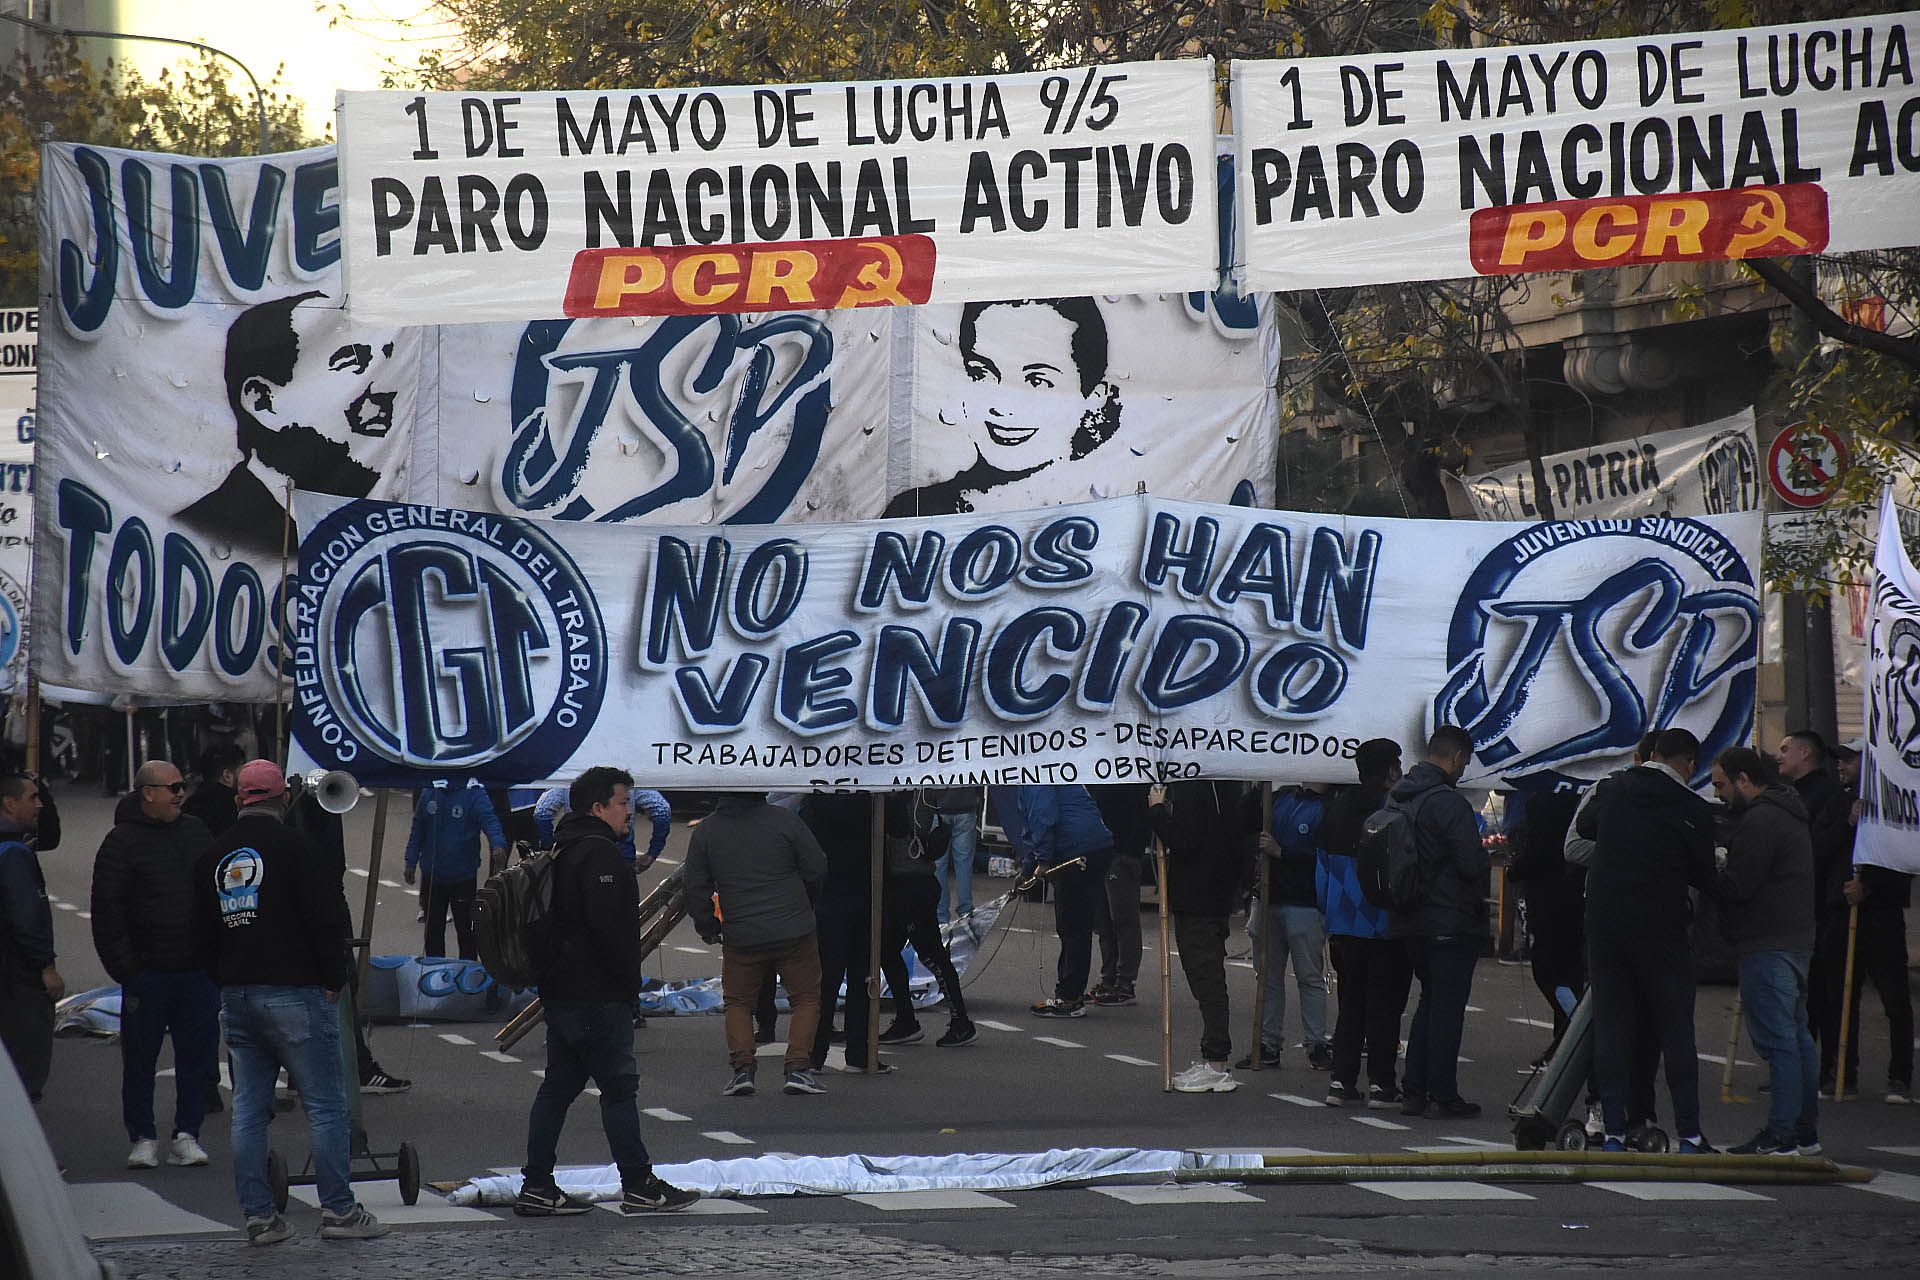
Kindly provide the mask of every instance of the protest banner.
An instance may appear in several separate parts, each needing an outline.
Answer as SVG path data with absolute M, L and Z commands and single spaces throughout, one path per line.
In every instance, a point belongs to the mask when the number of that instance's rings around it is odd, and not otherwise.
M 1865 632 L 1864 721 L 1866 728 L 1859 783 L 1860 809 L 1852 860 L 1911 874 L 1920 873 L 1920 576 L 1904 546 L 1892 488 L 1883 492 Z
M 28 600 L 32 539 L 35 415 L 38 356 L 38 311 L 31 308 L 0 308 L 0 693 L 12 691 L 24 683 L 27 662 Z
M 1650 726 L 1686 726 L 1702 739 L 1704 761 L 1751 732 L 1760 610 L 1755 583 L 1760 515 L 1515 524 L 1322 516 L 1138 496 L 1036 510 L 806 527 L 606 527 L 302 494 L 295 500 L 305 538 L 293 599 L 296 768 L 346 769 L 368 785 L 419 786 L 436 777 L 476 776 L 493 785 L 562 779 L 593 763 L 618 763 L 644 785 L 768 789 L 1130 781 L 1193 777 L 1350 781 L 1356 744 L 1377 735 L 1413 743 L 1438 721 L 1465 726 L 1479 746 L 1468 780 L 1547 788 L 1592 779 L 1625 757 Z
M 336 158 L 331 147 L 273 157 L 207 160 L 59 144 L 48 149 L 42 187 L 46 370 L 40 417 L 47 440 L 35 611 L 42 635 L 58 638 L 33 659 L 43 680 L 62 687 L 156 697 L 261 702 L 275 697 L 285 486 L 583 522 L 750 523 L 857 520 L 880 515 L 894 497 L 968 473 L 970 507 L 990 511 L 1150 488 L 1203 500 L 1270 502 L 1278 407 L 1271 393 L 1278 343 L 1272 309 L 1225 294 L 1057 298 L 1045 306 L 997 307 L 968 325 L 966 305 L 749 316 L 729 314 L 381 329 L 358 327 L 341 311 Z M 1054 371 L 987 372 L 1005 347 L 1057 340 Z M 1077 435 L 1090 445 L 1035 460 L 1034 451 Z M 0 353 L 26 349 L 17 334 L 0 333 Z M 11 534 L 0 505 L 0 558 Z
M 345 249 L 350 307 L 363 322 L 394 324 L 577 317 L 816 310 L 1085 294 L 1181 291 L 1214 287 L 1213 62 L 1195 58 L 998 76 L 804 85 L 557 93 L 343 92 L 339 97 Z
M 1912 48 L 1917 16 L 1909 12 L 1796 25 L 1539 45 L 1234 63 L 1232 85 L 1248 290 L 1293 290 L 1511 273 L 1873 249 L 1920 244 L 1920 109 Z
M 1751 408 L 1700 426 L 1637 436 L 1546 456 L 1541 459 L 1551 514 L 1556 519 L 1618 518 L 1652 514 L 1718 515 L 1758 508 L 1764 483 L 1754 433 L 1754 417 Z M 1480 520 L 1538 520 L 1546 513 L 1538 499 L 1532 465 L 1521 461 L 1495 470 L 1460 477 L 1448 476 Z

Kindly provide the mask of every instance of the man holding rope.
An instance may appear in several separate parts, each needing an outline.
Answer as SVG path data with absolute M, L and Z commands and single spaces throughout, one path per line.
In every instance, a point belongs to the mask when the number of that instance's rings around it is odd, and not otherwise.
M 1047 875 L 1053 883 L 1055 924 L 1061 947 L 1054 995 L 1033 1005 L 1030 1011 L 1039 1018 L 1075 1018 L 1084 1016 L 1099 895 L 1103 894 L 1106 874 L 1114 853 L 1114 841 L 1085 787 L 1071 784 L 1014 787 L 1015 815 L 1022 828 L 1022 838 L 1013 842 L 1022 855 L 1020 882 L 1030 882 L 1038 875 Z

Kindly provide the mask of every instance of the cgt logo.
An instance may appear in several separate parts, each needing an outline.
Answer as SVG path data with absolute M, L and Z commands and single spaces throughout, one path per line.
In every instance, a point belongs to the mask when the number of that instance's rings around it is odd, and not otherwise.
M 1598 776 L 1590 761 L 1610 765 L 1653 728 L 1688 727 L 1702 740 L 1701 777 L 1716 754 L 1746 737 L 1753 716 L 1760 612 L 1750 568 L 1738 549 L 1715 529 L 1694 519 L 1650 517 L 1534 525 L 1499 546 L 1473 571 L 1458 600 L 1448 634 L 1448 680 L 1433 704 L 1435 723 L 1456 723 L 1472 734 L 1480 763 L 1504 773 L 1509 784 L 1537 787 L 1568 785 Z M 1575 597 L 1563 593 L 1568 583 L 1594 586 Z
M 593 249 L 577 252 L 564 296 L 563 313 L 568 318 L 834 309 L 925 304 L 930 298 L 936 263 L 936 244 L 928 235 L 910 234 L 850 239 L 735 245 Z
M 604 697 L 608 669 L 604 629 L 592 591 L 570 557 L 533 523 L 500 516 L 361 500 L 336 508 L 304 539 L 294 601 L 297 640 L 293 654 L 295 733 L 313 760 L 376 782 L 386 773 L 418 784 L 418 771 L 457 772 L 523 779 L 549 776 L 570 757 L 595 722 Z
M 1818 253 L 1826 247 L 1829 233 L 1827 196 L 1819 185 L 1800 183 L 1694 193 L 1559 201 L 1476 210 L 1470 218 L 1470 256 L 1475 270 L 1484 275 L 1621 266 L 1659 262 L 1733 259 Z

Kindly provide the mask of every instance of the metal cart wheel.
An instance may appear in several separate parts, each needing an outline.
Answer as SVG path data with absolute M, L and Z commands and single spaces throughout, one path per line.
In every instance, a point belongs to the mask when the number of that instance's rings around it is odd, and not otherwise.
M 401 1142 L 397 1155 L 399 1191 L 404 1205 L 413 1206 L 418 1202 L 420 1183 L 420 1173 L 417 1151 L 411 1143 Z
M 1587 1149 L 1588 1141 L 1583 1121 L 1577 1120 L 1568 1120 L 1559 1127 L 1555 1136 L 1555 1149 L 1562 1151 L 1583 1151 Z
M 1629 1144 L 1634 1150 L 1649 1154 L 1664 1154 L 1670 1150 L 1671 1143 L 1668 1135 L 1664 1130 L 1654 1126 L 1649 1126 L 1632 1137 Z

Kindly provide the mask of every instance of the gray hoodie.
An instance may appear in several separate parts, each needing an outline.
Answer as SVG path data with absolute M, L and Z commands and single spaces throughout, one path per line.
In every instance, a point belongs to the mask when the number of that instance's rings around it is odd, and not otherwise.
M 1770 951 L 1812 952 L 1815 930 L 1813 853 L 1805 806 L 1791 787 L 1775 783 L 1734 815 L 1734 823 L 1728 835 L 1728 861 L 1713 883 L 1712 894 L 1722 904 L 1721 923 L 1725 937 L 1738 956 Z

